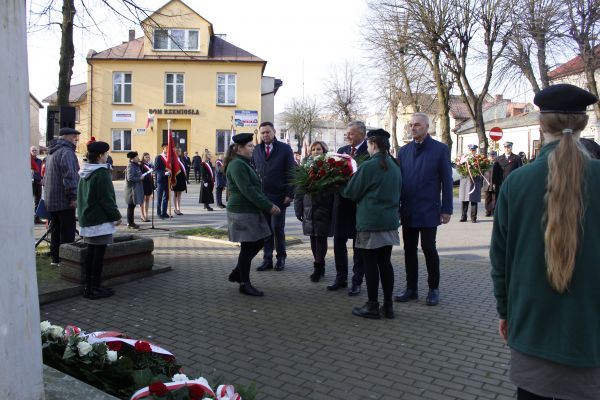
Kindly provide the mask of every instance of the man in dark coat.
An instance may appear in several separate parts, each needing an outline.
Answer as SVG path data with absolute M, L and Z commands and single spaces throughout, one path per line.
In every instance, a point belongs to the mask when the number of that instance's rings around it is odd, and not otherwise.
M 500 193 L 500 188 L 503 182 L 511 172 L 523 165 L 521 157 L 512 153 L 513 143 L 508 141 L 503 144 L 504 150 L 504 154 L 498 157 L 497 158 L 493 166 L 492 177 L 492 182 L 494 186 L 494 190 L 496 193 Z
M 154 163 L 154 168 L 156 176 L 157 194 L 157 214 L 161 219 L 170 218 L 169 214 L 167 212 L 167 208 L 169 196 L 169 186 L 168 182 L 170 173 L 166 167 L 167 155 L 166 153 L 168 145 L 167 143 L 162 143 L 162 153 L 156 156 Z
M 256 270 L 261 271 L 273 269 L 273 250 L 276 249 L 276 261 L 275 270 L 282 271 L 285 267 L 286 252 L 285 237 L 285 210 L 293 200 L 294 194 L 294 188 L 292 182 L 292 172 L 296 165 L 291 147 L 287 144 L 276 140 L 274 125 L 270 122 L 262 122 L 259 128 L 262 141 L 253 152 L 252 160 L 261 181 L 262 189 L 269 200 L 279 207 L 283 211 L 278 215 L 265 215 L 269 221 L 273 234 L 266 238 L 263 253 L 263 264 Z
M 210 160 L 210 156 L 207 152 L 205 155 L 205 161 L 202 162 L 201 167 L 201 187 L 200 194 L 199 203 L 204 204 L 204 210 L 211 211 L 215 210 L 209 205 L 214 203 L 213 189 L 215 180 L 214 177 L 214 173 L 211 161 Z
M 341 197 L 338 192 L 334 199 L 334 213 L 333 217 L 334 237 L 334 255 L 336 270 L 336 276 L 335 280 L 331 285 L 327 286 L 327 290 L 336 290 L 347 287 L 348 267 L 348 261 L 347 240 L 352 238 L 353 256 L 353 269 L 352 286 L 348 293 L 349 295 L 354 296 L 360 294 L 361 286 L 364 276 L 364 268 L 360 250 L 355 247 L 356 226 L 356 203 L 346 198 Z M 348 124 L 346 134 L 346 138 L 349 144 L 338 149 L 338 153 L 343 154 L 348 154 L 356 159 L 367 158 L 368 156 L 367 143 L 365 139 L 366 133 L 366 125 L 360 121 L 353 121 Z
M 426 261 L 429 291 L 426 300 L 426 305 L 435 306 L 439 301 L 439 283 L 440 279 L 439 258 L 436 246 L 437 227 L 450 221 L 453 208 L 453 184 L 449 151 L 446 145 L 431 138 L 429 134 L 429 117 L 422 113 L 415 113 L 412 117 L 409 126 L 414 140 L 401 148 L 398 155 L 402 173 L 402 183 L 400 214 L 405 254 L 405 263 L 407 286 L 403 293 L 395 297 L 395 301 L 404 302 L 417 299 L 418 265 L 417 253 L 419 237 L 421 237 L 421 245 Z
M 185 168 L 186 177 L 186 181 L 189 185 L 189 179 L 191 167 L 192 162 L 186 150 L 183 154 L 182 158 L 182 162 Z
M 32 185 L 34 200 L 34 223 L 38 224 L 42 222 L 38 216 L 36 215 L 36 211 L 40 202 L 42 193 L 42 177 L 41 173 L 42 167 L 42 161 L 37 157 L 38 153 L 38 148 L 35 146 L 30 147 L 31 169 Z
M 488 169 L 484 174 L 483 190 L 485 194 L 485 201 L 486 217 L 492 217 L 495 208 L 496 194 L 492 181 L 492 176 L 493 168 Z M 493 166 L 496 160 L 497 156 L 497 151 L 490 151 L 488 158 Z
M 193 170 L 194 168 L 194 173 L 195 183 L 198 183 L 200 179 L 201 171 L 201 166 L 202 160 L 197 151 L 195 154 L 192 158 L 191 163 Z
M 223 170 L 223 163 L 222 156 L 218 156 L 220 157 L 216 160 L 215 168 L 216 172 L 216 200 L 217 206 L 221 208 L 225 208 L 222 199 L 222 195 L 223 191 L 227 185 L 226 175 Z
M 64 127 L 59 130 L 59 138 L 54 140 L 50 143 L 48 155 L 45 162 L 45 171 L 44 180 L 46 209 L 51 215 L 52 230 L 50 250 L 52 259 L 51 265 L 59 266 L 59 253 L 60 244 L 69 243 L 75 241 L 76 223 L 77 191 L 79 180 L 79 165 L 75 151 L 79 138 L 80 132 L 71 128 Z

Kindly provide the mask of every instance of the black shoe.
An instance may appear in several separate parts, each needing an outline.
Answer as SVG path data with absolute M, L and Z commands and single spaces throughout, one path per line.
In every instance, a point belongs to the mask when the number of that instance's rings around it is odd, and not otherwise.
M 395 317 L 394 311 L 393 309 L 393 305 L 390 301 L 390 303 L 383 303 L 385 304 L 381 307 L 380 312 L 385 318 L 390 319 L 394 319 Z
M 434 306 L 438 304 L 439 302 L 439 290 L 437 289 L 430 289 L 426 298 L 426 304 L 430 306 Z
M 127 227 L 129 229 L 136 229 L 134 230 L 140 229 L 140 226 L 138 224 L 132 223 L 133 224 L 128 224 Z
M 336 279 L 332 284 L 327 286 L 327 289 L 331 291 L 335 291 L 341 288 L 347 288 L 348 284 L 346 280 L 338 280 L 336 277 Z
M 351 288 L 348 292 L 348 295 L 351 296 L 356 296 L 360 294 L 361 292 L 361 285 L 352 284 Z
M 274 270 L 277 271 L 283 271 L 285 268 L 285 259 L 283 258 L 279 259 L 277 259 L 276 264 Z
M 106 298 L 110 297 L 114 295 L 114 292 L 110 293 L 112 292 L 103 291 L 98 288 L 92 288 L 90 289 L 86 289 L 84 292 L 84 297 L 92 300 Z
M 474 217 L 471 221 L 473 222 L 471 223 L 477 223 L 477 219 L 475 218 Z
M 488 212 L 486 212 L 485 216 L 487 217 L 491 217 L 492 215 L 492 213 Z
M 226 206 L 221 204 L 222 205 L 218 205 L 218 207 L 223 209 L 227 207 Z
M 273 269 L 273 265 L 272 260 L 264 260 L 262 264 L 255 270 L 260 271 L 264 271 L 271 270 Z
M 242 293 L 251 296 L 255 296 L 259 297 L 260 296 L 264 296 L 263 292 L 255 288 L 249 283 L 241 283 L 239 289 L 240 293 Z
M 214 211 L 214 209 L 210 207 L 205 208 L 206 211 Z
M 317 282 L 321 279 L 320 278 L 324 277 L 325 272 L 324 268 L 324 264 L 318 263 L 314 263 L 314 270 L 312 274 L 310 276 L 310 280 L 313 282 Z
M 467 218 L 465 217 L 463 217 L 458 221 L 462 222 L 466 222 L 467 220 Z
M 380 319 L 381 317 L 379 307 L 379 303 L 375 301 L 376 302 L 367 301 L 363 307 L 357 307 L 352 310 L 352 314 L 358 316 L 371 319 Z
M 236 267 L 237 268 L 233 269 L 229 275 L 228 280 L 231 282 L 236 282 L 241 283 L 240 270 Z
M 417 300 L 418 298 L 418 294 L 417 290 L 407 289 L 403 292 L 403 293 L 394 297 L 394 300 L 398 302 L 406 302 L 412 300 Z

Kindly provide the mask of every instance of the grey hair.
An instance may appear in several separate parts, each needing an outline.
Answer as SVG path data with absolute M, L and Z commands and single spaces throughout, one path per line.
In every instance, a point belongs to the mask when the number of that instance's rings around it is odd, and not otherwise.
M 364 134 L 362 135 L 366 135 L 367 129 L 365 123 L 361 121 L 356 120 L 348 123 L 348 128 L 352 127 L 356 127 Z
M 431 125 L 430 124 L 429 116 L 427 114 L 419 112 L 413 114 L 413 117 L 419 117 L 423 119 L 427 125 Z

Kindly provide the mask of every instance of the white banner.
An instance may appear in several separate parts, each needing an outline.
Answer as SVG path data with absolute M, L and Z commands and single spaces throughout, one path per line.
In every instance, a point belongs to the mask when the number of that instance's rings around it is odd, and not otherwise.
M 112 122 L 135 122 L 135 111 L 117 111 L 113 110 L 112 113 Z

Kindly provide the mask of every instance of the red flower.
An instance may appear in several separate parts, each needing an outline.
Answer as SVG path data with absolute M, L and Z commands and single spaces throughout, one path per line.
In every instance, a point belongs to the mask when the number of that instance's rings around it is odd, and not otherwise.
M 167 387 L 164 383 L 160 382 L 155 382 L 151 384 L 150 384 L 148 388 L 150 393 L 157 396 L 162 396 L 166 395 L 169 391 Z
M 68 337 L 74 335 L 74 336 L 78 335 L 81 331 L 81 329 L 74 325 L 66 325 L 65 328 L 65 336 Z
M 189 395 L 192 400 L 198 400 L 202 399 L 205 393 L 205 392 L 200 386 L 194 385 L 193 386 L 189 386 Z
M 325 163 L 321 160 L 317 160 L 316 163 L 317 167 L 321 168 L 324 164 Z
M 330 157 L 327 161 L 330 166 L 332 166 L 336 164 L 336 163 L 335 159 L 331 158 Z
M 336 161 L 335 165 L 338 167 L 344 167 L 344 166 L 346 163 L 344 161 L 340 160 L 338 161 Z
M 120 351 L 122 348 L 122 342 L 116 341 L 112 341 L 106 343 L 109 350 L 116 351 Z
M 149 343 L 144 341 L 137 341 L 134 346 L 136 351 L 144 353 L 145 352 L 152 352 L 151 347 Z
M 351 175 L 351 171 L 349 167 L 348 168 L 347 166 L 342 169 L 342 174 L 346 175 L 347 176 Z
M 321 176 L 321 177 L 326 175 L 326 171 L 324 170 L 320 170 L 319 172 L 319 176 Z

